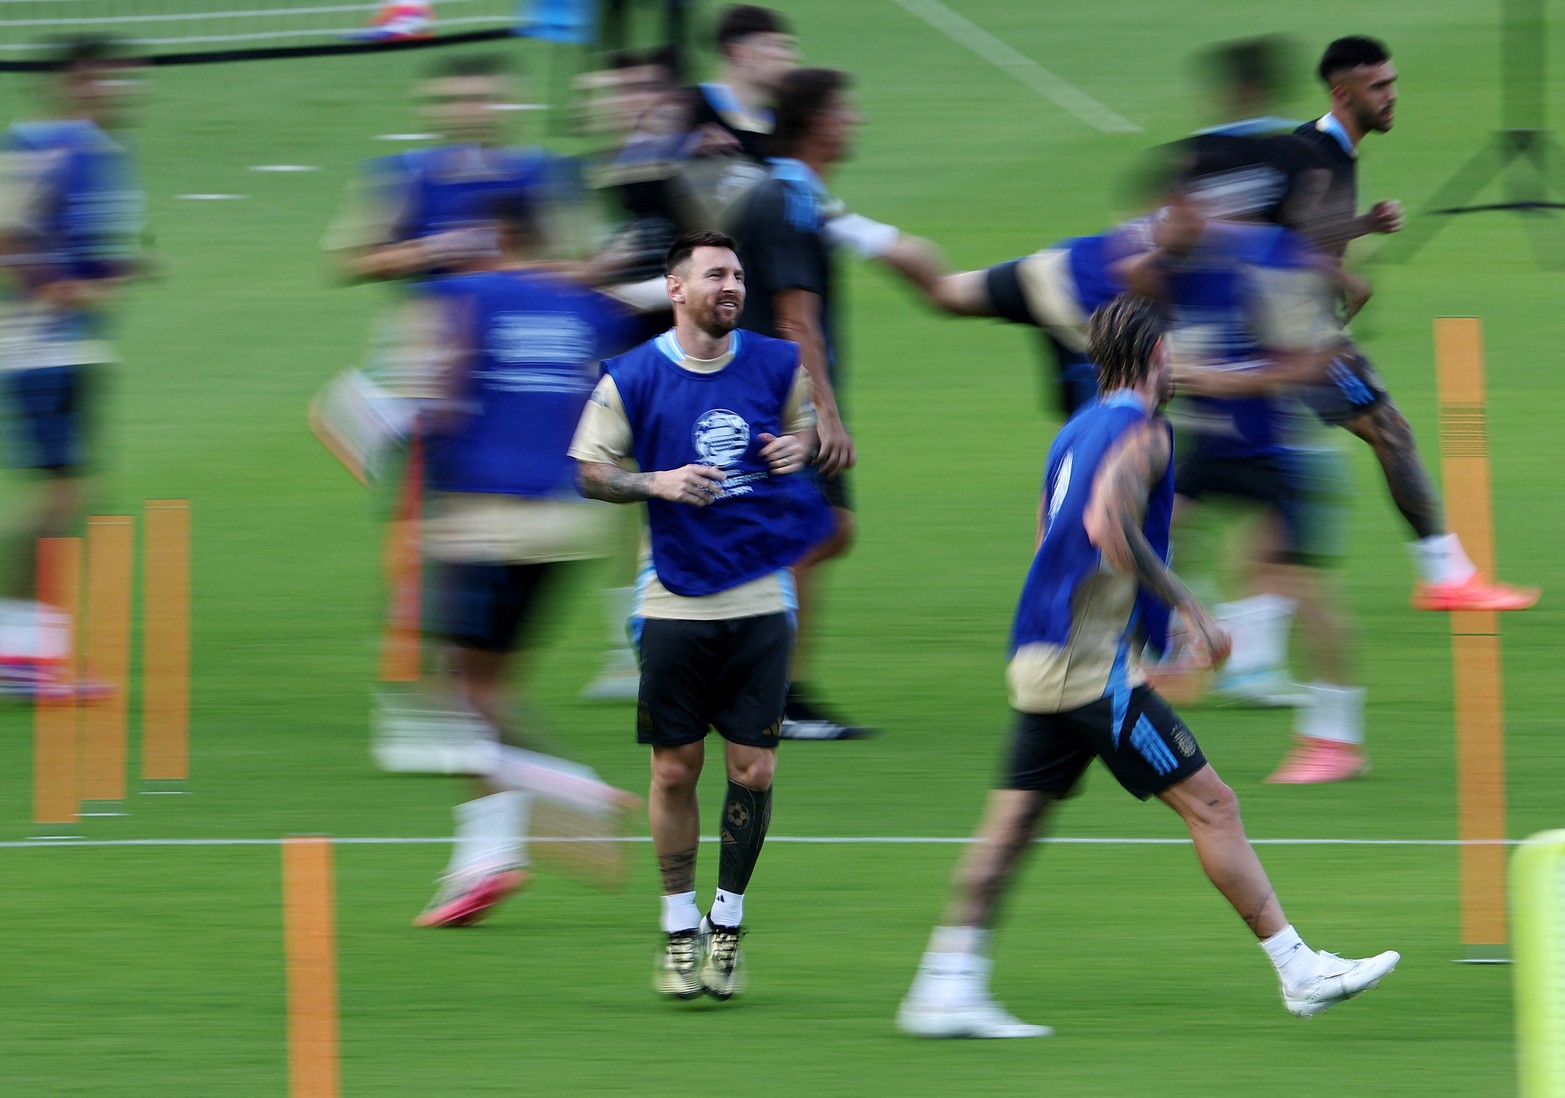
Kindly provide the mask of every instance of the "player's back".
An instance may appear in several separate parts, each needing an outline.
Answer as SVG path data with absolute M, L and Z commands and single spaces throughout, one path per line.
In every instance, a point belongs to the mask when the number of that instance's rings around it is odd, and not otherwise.
M 144 201 L 127 148 L 93 123 L 79 118 L 16 123 L 4 136 L 6 202 L 20 223 L 11 227 L 29 236 L 28 246 L 41 263 L 61 267 L 74 279 L 121 276 L 138 254 L 144 225 Z

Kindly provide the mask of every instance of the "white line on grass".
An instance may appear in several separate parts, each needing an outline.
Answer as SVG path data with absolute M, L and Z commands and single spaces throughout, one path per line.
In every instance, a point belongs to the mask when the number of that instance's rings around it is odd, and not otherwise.
M 14 841 L 0 841 L 0 849 L 43 847 L 193 847 L 280 846 L 285 838 L 160 838 L 91 840 L 57 837 Z M 1517 846 L 1525 840 L 1278 838 L 1251 839 L 1253 846 L 1425 847 Z M 969 837 L 903 836 L 768 836 L 767 843 L 819 845 L 961 845 L 975 841 Z M 1037 840 L 1041 844 L 1064 845 L 1144 846 L 1189 845 L 1189 838 L 1093 837 L 1051 837 Z M 328 837 L 334 845 L 398 845 L 451 844 L 451 837 Z M 533 836 L 529 842 L 571 842 L 592 841 L 645 843 L 651 840 L 643 835 L 593 839 Z M 719 841 L 708 836 L 703 842 Z
M 302 173 L 313 172 L 321 170 L 319 166 L 294 164 L 269 164 L 252 166 L 249 170 L 257 172 L 284 173 Z
M 901 7 L 997 67 L 1011 75 L 1080 120 L 1106 133 L 1141 133 L 1143 128 L 1125 118 L 1062 78 L 1041 66 L 1003 41 L 936 0 L 896 0 Z
M 388 133 L 375 136 L 377 140 L 404 142 L 411 142 L 435 140 L 439 135 L 431 133 Z
M 174 196 L 183 200 L 210 201 L 242 200 L 248 198 L 248 195 L 218 193 L 191 193 Z

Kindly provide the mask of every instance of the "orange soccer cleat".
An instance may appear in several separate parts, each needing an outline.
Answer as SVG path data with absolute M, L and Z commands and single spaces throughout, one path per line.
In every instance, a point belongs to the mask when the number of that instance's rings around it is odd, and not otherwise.
M 1535 587 L 1519 587 L 1486 579 L 1481 573 L 1475 572 L 1464 581 L 1439 584 L 1419 583 L 1414 590 L 1410 604 L 1414 609 L 1437 611 L 1509 611 L 1525 610 L 1537 603 L 1542 591 Z
M 1357 745 L 1314 737 L 1301 737 L 1276 770 L 1264 780 L 1269 784 L 1321 784 L 1354 779 L 1368 773 L 1369 764 L 1362 748 Z

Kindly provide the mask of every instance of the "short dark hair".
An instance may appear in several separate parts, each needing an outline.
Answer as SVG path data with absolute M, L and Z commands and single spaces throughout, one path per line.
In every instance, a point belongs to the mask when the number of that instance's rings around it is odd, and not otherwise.
M 441 57 L 426 68 L 425 79 L 467 78 L 474 77 L 496 77 L 506 75 L 511 67 L 505 57 L 494 53 L 454 54 Z
M 781 13 L 773 9 L 751 4 L 736 4 L 724 10 L 718 20 L 715 43 L 720 51 L 727 45 L 756 34 L 792 34 L 791 27 Z
M 1346 36 L 1330 43 L 1323 55 L 1317 70 L 1320 79 L 1330 88 L 1341 74 L 1361 66 L 1379 65 L 1390 60 L 1390 53 L 1382 41 L 1366 36 Z
M 1229 41 L 1213 46 L 1207 58 L 1210 76 L 1230 88 L 1240 87 L 1252 89 L 1268 99 L 1278 99 L 1287 91 L 1288 79 L 1293 61 L 1292 41 L 1281 35 L 1272 35 Z
M 670 274 L 690 257 L 696 249 L 703 247 L 723 248 L 733 251 L 737 254 L 738 248 L 737 240 L 727 234 L 716 230 L 696 230 L 683 233 L 673 243 L 666 254 L 665 271 Z
M 50 47 L 48 61 L 48 70 L 56 72 L 67 72 L 82 66 L 130 61 L 129 54 L 123 42 L 113 37 L 102 35 L 76 35 L 58 39 Z
M 1100 391 L 1106 392 L 1135 386 L 1147 377 L 1154 351 L 1165 330 L 1166 323 L 1156 303 L 1150 298 L 1124 292 L 1102 306 L 1091 315 L 1088 326 L 1088 352 L 1096 367 Z
M 775 122 L 772 140 L 777 153 L 786 154 L 808 133 L 815 117 L 825 111 L 832 97 L 851 85 L 851 76 L 839 70 L 820 68 L 798 68 L 787 73 L 779 86 L 775 108 Z

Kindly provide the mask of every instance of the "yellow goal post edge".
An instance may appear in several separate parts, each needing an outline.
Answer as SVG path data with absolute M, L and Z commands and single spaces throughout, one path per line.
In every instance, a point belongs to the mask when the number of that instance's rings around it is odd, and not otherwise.
M 1565 1098 L 1565 828 L 1535 834 L 1524 841 L 1513 854 L 1510 883 L 1519 1078 L 1522 1098 Z

